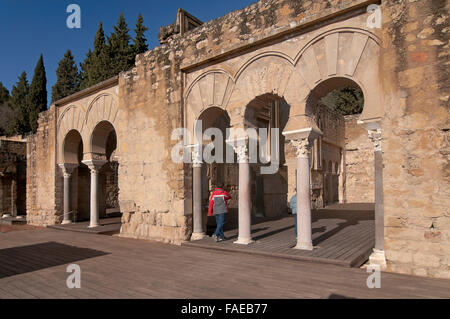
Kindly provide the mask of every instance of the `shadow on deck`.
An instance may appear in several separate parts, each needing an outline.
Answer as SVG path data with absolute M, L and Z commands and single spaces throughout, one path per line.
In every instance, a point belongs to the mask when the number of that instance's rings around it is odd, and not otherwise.
M 55 242 L 46 242 L 32 245 L 0 249 L 0 278 L 8 277 L 16 275 L 35 271 L 48 268 L 72 263 L 91 258 L 107 255 L 109 253 L 101 251 L 73 246 Z
M 375 243 L 374 204 L 337 204 L 318 210 L 313 210 L 312 215 L 312 235 L 314 251 L 307 251 L 294 249 L 296 242 L 294 231 L 294 215 L 287 215 L 272 219 L 252 218 L 252 236 L 255 242 L 246 246 L 232 243 L 237 240 L 238 232 L 236 228 L 224 232 L 227 240 L 216 244 L 210 236 L 200 240 L 183 243 L 184 246 L 199 247 L 203 248 L 256 254 L 270 256 L 308 261 L 328 263 L 350 267 L 358 267 L 368 260 Z

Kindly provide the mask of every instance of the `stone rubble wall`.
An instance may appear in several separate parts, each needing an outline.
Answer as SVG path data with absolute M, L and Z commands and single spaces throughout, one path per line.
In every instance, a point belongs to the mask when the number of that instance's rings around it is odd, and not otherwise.
M 449 11 L 450 3 L 446 1 L 403 1 L 383 2 L 382 54 L 380 60 L 382 70 L 386 113 L 382 129 L 382 144 L 384 167 L 385 246 L 388 270 L 401 273 L 432 277 L 450 278 L 450 174 L 449 157 L 450 151 L 449 92 Z
M 12 137 L 14 138 L 0 139 L 0 217 L 4 214 L 25 214 L 25 208 L 23 204 L 25 180 L 26 180 L 26 144 L 20 137 Z M 21 198 L 17 198 L 18 194 Z M 13 201 L 13 195 L 14 197 L 14 204 Z
M 62 182 L 57 178 L 56 157 L 56 118 L 56 110 L 52 106 L 48 111 L 40 113 L 38 121 L 38 129 L 36 134 L 32 135 L 27 138 L 27 223 L 31 225 L 42 226 L 53 225 L 59 223 L 62 219 L 61 199 L 58 193 L 62 193 Z
M 357 123 L 360 115 L 350 115 L 345 117 L 345 201 L 348 203 L 374 203 L 374 148 L 368 136 L 367 130 Z

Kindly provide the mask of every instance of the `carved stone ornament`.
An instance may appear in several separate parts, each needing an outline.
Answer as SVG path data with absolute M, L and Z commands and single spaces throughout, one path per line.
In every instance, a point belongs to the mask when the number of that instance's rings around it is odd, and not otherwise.
M 299 157 L 308 157 L 311 149 L 311 146 L 309 141 L 308 138 L 301 138 L 303 139 L 290 140 L 290 141 L 296 152 L 296 156 Z
M 200 146 L 195 146 L 192 150 L 192 162 L 194 167 L 200 167 L 202 163 L 202 147 Z
M 247 163 L 249 160 L 248 147 L 247 143 L 238 143 L 238 145 L 233 147 L 237 155 L 238 159 L 238 163 Z
M 369 138 L 372 142 L 374 146 L 374 151 L 377 152 L 381 152 L 382 150 L 381 144 L 382 138 L 382 131 L 381 129 L 378 129 L 374 130 L 369 130 L 368 133 Z

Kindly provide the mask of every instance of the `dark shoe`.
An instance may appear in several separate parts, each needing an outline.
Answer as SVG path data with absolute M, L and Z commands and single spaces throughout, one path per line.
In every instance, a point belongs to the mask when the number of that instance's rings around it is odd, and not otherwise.
M 221 242 L 224 241 L 224 238 L 217 238 L 216 240 L 217 242 Z

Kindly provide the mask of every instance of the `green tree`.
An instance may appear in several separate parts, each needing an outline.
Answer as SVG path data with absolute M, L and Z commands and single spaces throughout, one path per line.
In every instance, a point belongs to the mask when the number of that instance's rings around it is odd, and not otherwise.
M 102 23 L 100 22 L 94 41 L 94 48 L 93 53 L 90 49 L 85 60 L 81 65 L 81 77 L 82 79 L 81 86 L 83 89 L 89 87 L 98 83 L 111 77 L 111 61 L 110 56 L 109 47 L 106 42 L 105 35 L 103 29 Z
M 26 72 L 24 71 L 18 78 L 17 84 L 13 86 L 11 93 L 11 104 L 16 114 L 15 118 L 11 123 L 10 130 L 12 134 L 23 134 L 31 131 L 27 103 L 29 91 L 29 84 L 28 84 Z
M 114 30 L 109 39 L 109 52 L 111 60 L 110 71 L 109 73 L 111 76 L 116 75 L 123 71 L 129 70 L 134 64 L 134 52 L 133 48 L 130 44 L 130 38 L 128 26 L 125 20 L 123 13 L 122 12 L 116 26 L 114 26 Z
M 146 52 L 148 49 L 147 40 L 145 37 L 145 32 L 149 29 L 143 25 L 144 20 L 143 19 L 142 15 L 139 13 L 137 21 L 135 30 L 136 36 L 133 46 L 134 56 Z
M 364 96 L 362 90 L 358 87 L 346 87 L 342 88 L 336 89 L 331 92 L 325 97 L 320 100 L 321 103 L 325 105 L 343 115 L 358 114 L 362 112 L 364 104 Z
M 33 77 L 30 87 L 28 97 L 27 105 L 29 109 L 28 111 L 29 117 L 29 124 L 32 131 L 36 131 L 38 123 L 37 122 L 39 113 L 45 111 L 47 108 L 47 91 L 46 86 L 47 84 L 45 68 L 42 53 L 36 65 Z
M 8 129 L 8 127 L 11 121 L 14 117 L 14 113 L 12 109 L 11 110 L 10 99 L 10 95 L 8 90 L 0 81 L 0 135 L 2 135 L 9 134 Z
M 8 89 L 5 87 L 4 86 L 2 82 L 0 82 L 0 105 L 9 105 L 10 101 L 10 95 Z
M 79 76 L 77 67 L 73 56 L 70 50 L 67 50 L 62 60 L 59 61 L 58 67 L 56 71 L 57 79 L 56 83 L 52 88 L 52 102 L 56 101 L 72 94 L 78 91 L 80 86 L 79 81 Z
M 84 61 L 80 63 L 79 81 L 80 85 L 80 89 L 84 89 L 88 87 L 91 80 L 90 79 L 89 69 L 92 62 L 92 56 L 93 54 L 90 48 L 89 50 Z

